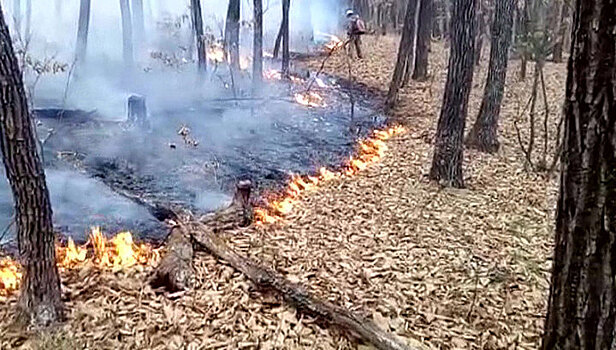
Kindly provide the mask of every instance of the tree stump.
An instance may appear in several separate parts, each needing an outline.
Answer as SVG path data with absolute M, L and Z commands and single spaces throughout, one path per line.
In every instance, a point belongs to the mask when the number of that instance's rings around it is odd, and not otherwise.
M 249 180 L 240 180 L 236 186 L 236 192 L 234 198 L 234 205 L 242 209 L 242 215 L 241 226 L 244 227 L 248 226 L 252 223 L 253 215 L 253 210 L 252 205 L 250 199 L 252 187 L 252 182 Z
M 147 117 L 147 113 L 146 100 L 144 96 L 138 95 L 131 95 L 128 100 L 128 110 L 127 123 L 131 125 L 136 125 L 140 127 L 145 128 L 149 127 L 149 123 Z
M 181 227 L 174 227 L 167 239 L 166 246 L 166 252 L 155 271 L 151 284 L 155 288 L 163 287 L 170 292 L 176 292 L 190 289 L 193 285 L 194 271 L 192 267 L 192 261 L 194 253 L 192 243 L 188 235 Z

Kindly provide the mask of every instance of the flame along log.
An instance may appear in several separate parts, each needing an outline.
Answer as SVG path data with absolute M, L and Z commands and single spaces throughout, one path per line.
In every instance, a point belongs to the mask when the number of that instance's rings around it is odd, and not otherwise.
M 350 158 L 345 167 L 340 171 L 331 171 L 323 167 L 319 171 L 315 176 L 302 177 L 297 175 L 293 175 L 287 186 L 286 190 L 281 194 L 272 197 L 268 200 L 266 205 L 254 210 L 256 224 L 272 224 L 281 221 L 283 217 L 291 212 L 302 194 L 313 190 L 323 183 L 343 177 L 351 177 L 364 170 L 371 165 L 381 160 L 385 155 L 388 149 L 385 142 L 395 136 L 405 133 L 407 129 L 402 126 L 395 126 L 381 130 L 375 130 L 370 138 L 360 141 L 358 147 L 357 155 Z
M 408 346 L 393 335 L 381 329 L 371 320 L 357 315 L 343 308 L 328 302 L 319 300 L 308 292 L 303 286 L 291 282 L 271 268 L 265 267 L 251 259 L 238 254 L 224 243 L 210 228 L 202 224 L 197 224 L 189 233 L 199 248 L 205 250 L 243 274 L 261 289 L 273 291 L 283 296 L 288 302 L 301 311 L 321 319 L 332 325 L 336 326 L 358 338 L 373 345 L 379 350 L 423 350 L 424 346 Z

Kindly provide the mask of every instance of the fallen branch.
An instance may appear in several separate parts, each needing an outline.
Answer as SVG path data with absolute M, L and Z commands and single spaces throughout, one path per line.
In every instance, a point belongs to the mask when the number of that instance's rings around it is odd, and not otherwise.
M 192 261 L 194 253 L 191 241 L 189 236 L 183 228 L 177 226 L 172 229 L 165 246 L 166 251 L 155 271 L 150 284 L 155 288 L 163 287 L 170 292 L 176 292 L 189 290 L 193 286 L 194 272 L 192 265 Z
M 283 296 L 287 301 L 297 308 L 311 315 L 316 316 L 351 333 L 364 341 L 370 343 L 380 350 L 418 350 L 423 347 L 417 346 L 409 347 L 390 334 L 382 330 L 370 320 L 356 315 L 345 309 L 328 302 L 319 301 L 301 286 L 291 282 L 272 269 L 261 265 L 254 261 L 238 254 L 229 247 L 209 228 L 201 224 L 197 224 L 197 229 L 190 231 L 191 236 L 198 247 L 209 252 L 216 257 L 223 260 L 235 269 L 241 272 L 256 285 L 261 288 L 272 290 Z
M 315 81 L 319 76 L 322 72 L 328 59 L 332 56 L 334 52 L 343 47 L 346 51 L 346 47 L 350 40 L 351 39 L 347 39 L 341 46 L 335 46 L 330 49 L 327 56 L 325 58 L 321 63 L 321 65 L 319 69 L 311 80 L 305 92 L 306 94 L 309 93 Z

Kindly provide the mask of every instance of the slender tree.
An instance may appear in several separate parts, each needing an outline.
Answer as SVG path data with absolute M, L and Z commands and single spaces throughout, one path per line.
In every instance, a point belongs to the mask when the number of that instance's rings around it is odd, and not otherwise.
M 414 70 L 412 78 L 419 81 L 427 80 L 428 72 L 429 56 L 431 36 L 433 25 L 433 0 L 420 0 L 420 8 L 418 24 L 417 42 L 415 64 Z
M 563 60 L 563 49 L 565 38 L 568 34 L 566 22 L 569 16 L 569 6 L 566 2 L 562 2 L 562 4 L 559 4 L 559 12 L 557 18 L 556 29 L 555 27 L 554 34 L 555 38 L 553 46 L 553 61 L 560 64 Z
M 24 36 L 28 41 L 30 37 L 32 33 L 31 34 L 32 27 L 31 29 L 32 13 L 32 0 L 26 0 L 25 27 L 24 32 Z
M 198 61 L 198 67 L 201 72 L 207 71 L 207 53 L 205 45 L 203 22 L 202 10 L 200 0 L 191 0 L 191 13 L 194 35 L 196 42 Z
M 399 90 L 403 82 L 405 72 L 408 64 L 412 64 L 414 61 L 413 51 L 414 53 L 414 38 L 416 34 L 416 20 L 417 0 L 409 0 L 407 5 L 404 26 L 399 46 L 397 61 L 393 74 L 386 100 L 385 105 L 388 110 L 394 107 L 397 102 Z
M 435 142 L 435 150 L 429 178 L 454 187 L 464 187 L 462 170 L 463 154 L 463 138 L 467 113 L 469 96 L 471 91 L 473 78 L 476 23 L 474 11 L 476 6 L 476 0 L 456 0 L 453 9 L 450 37 L 451 43 L 451 48 L 448 71 L 441 113 L 438 124 Z
M 134 26 L 134 40 L 138 49 L 138 54 L 140 54 L 144 51 L 146 37 L 145 32 L 145 28 L 144 7 L 143 0 L 131 0 L 132 21 Z
M 484 94 L 478 117 L 467 139 L 467 146 L 486 152 L 492 153 L 498 151 L 500 145 L 498 139 L 498 124 L 507 74 L 508 56 L 512 38 L 513 15 L 515 6 L 515 0 L 496 0 L 495 16 L 492 27 L 492 38 L 488 76 L 486 81 Z
M 134 63 L 133 32 L 131 14 L 129 0 L 120 0 L 121 17 L 122 23 L 123 45 L 123 54 L 124 62 L 127 67 L 132 67 Z
M 2 97 L 0 101 L 0 148 L 6 173 L 15 201 L 16 222 L 19 256 L 24 272 L 18 305 L 17 316 L 20 321 L 39 326 L 46 326 L 63 319 L 63 305 L 61 299 L 60 280 L 55 257 L 55 242 L 52 221 L 52 211 L 42 163 L 37 150 L 37 143 L 34 131 L 35 126 L 29 112 L 22 76 L 13 48 L 12 43 L 4 17 L 0 15 L 0 78 L 3 82 L 0 86 Z M 3 12 L 0 4 L 0 13 Z
M 21 0 L 13 0 L 13 5 L 12 12 L 15 29 L 17 33 L 21 33 L 21 21 L 22 17 L 21 10 Z
M 225 45 L 227 53 L 228 54 L 231 66 L 237 71 L 240 67 L 239 40 L 239 36 L 240 28 L 239 24 L 240 16 L 240 0 L 229 0 L 225 30 Z
M 477 25 L 477 35 L 475 51 L 475 64 L 480 66 L 483 50 L 483 46 L 486 29 L 487 26 L 486 21 L 486 10 L 484 0 L 478 0 L 478 10 L 476 11 Z
M 580 350 L 613 349 L 616 342 L 616 270 L 615 265 L 616 241 L 616 107 L 614 96 L 616 89 L 616 42 L 613 37 L 616 32 L 616 3 L 612 0 L 577 0 L 573 2 L 574 17 L 572 43 L 566 91 L 563 151 L 561 162 L 560 194 L 557 208 L 555 251 L 548 309 L 543 341 L 543 349 Z
M 263 61 L 263 5 L 262 0 L 254 0 L 254 16 L 253 51 L 253 93 L 257 93 L 261 86 L 262 81 Z
M 289 30 L 290 32 L 289 23 L 290 0 L 282 0 L 282 7 L 283 17 L 282 24 L 283 28 L 282 43 L 283 48 L 282 59 L 282 70 L 283 76 L 288 76 L 290 69 L 290 39 Z
M 276 38 L 273 51 L 273 58 L 277 59 L 279 56 L 280 48 L 282 41 L 284 29 L 284 21 L 281 21 L 281 24 L 277 35 Z
M 75 58 L 77 62 L 81 62 L 85 61 L 87 50 L 87 44 L 89 28 L 90 18 L 91 0 L 80 0 L 80 8 L 78 24 L 78 28 L 76 48 L 76 54 Z

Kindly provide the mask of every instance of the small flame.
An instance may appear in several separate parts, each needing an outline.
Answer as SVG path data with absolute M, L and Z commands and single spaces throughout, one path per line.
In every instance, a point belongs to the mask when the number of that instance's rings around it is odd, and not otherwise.
M 297 175 L 292 175 L 286 189 L 281 196 L 270 201 L 263 207 L 255 209 L 255 222 L 259 225 L 276 223 L 282 220 L 282 217 L 290 213 L 299 200 L 303 193 L 316 189 L 319 184 L 337 179 L 345 176 L 350 177 L 357 174 L 383 158 L 388 148 L 384 141 L 386 141 L 395 136 L 406 133 L 406 128 L 399 126 L 394 126 L 387 129 L 374 131 L 372 136 L 365 140 L 359 142 L 357 155 L 350 158 L 348 163 L 342 171 L 338 172 L 332 171 L 324 167 L 319 168 L 317 175 L 304 177 Z
M 22 276 L 20 265 L 15 261 L 9 258 L 4 258 L 0 260 L 0 296 L 4 297 L 9 295 L 18 289 Z
M 326 105 L 323 100 L 323 99 L 319 94 L 314 92 L 312 92 L 305 94 L 297 93 L 295 94 L 295 98 L 296 102 L 302 105 L 310 107 L 325 107 Z
M 334 35 L 320 32 L 317 32 L 317 34 L 325 37 L 329 39 L 329 42 L 323 46 L 328 50 L 332 52 L 344 46 L 344 42 L 338 37 Z

